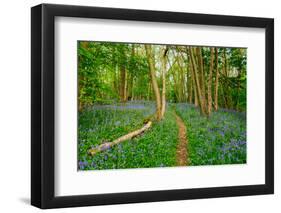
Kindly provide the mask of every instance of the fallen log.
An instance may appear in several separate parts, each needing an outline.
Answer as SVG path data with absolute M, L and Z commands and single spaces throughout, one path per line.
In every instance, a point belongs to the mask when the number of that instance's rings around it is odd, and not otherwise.
M 150 128 L 153 122 L 149 121 L 140 129 L 136 130 L 118 138 L 115 140 L 111 142 L 107 142 L 102 144 L 95 148 L 90 149 L 88 150 L 88 154 L 92 155 L 92 156 L 100 152 L 108 149 L 112 147 L 113 146 L 130 139 L 139 135 Z

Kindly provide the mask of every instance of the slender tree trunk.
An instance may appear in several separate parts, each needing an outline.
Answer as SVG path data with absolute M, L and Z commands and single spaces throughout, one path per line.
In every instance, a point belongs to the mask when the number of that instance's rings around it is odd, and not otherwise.
M 122 59 L 120 64 L 119 62 L 120 72 L 120 98 L 121 102 L 126 102 L 127 100 L 127 75 L 126 66 L 125 61 L 126 63 L 126 54 L 124 49 L 121 49 L 121 53 Z
M 191 105 L 193 98 L 192 93 L 193 95 L 192 84 L 192 80 L 191 76 L 187 76 L 188 78 L 188 82 L 187 80 L 188 84 L 188 89 L 189 87 L 188 92 L 188 101 Z
M 156 119 L 159 120 L 161 119 L 161 102 L 160 93 L 156 77 L 155 71 L 155 67 L 154 56 L 152 52 L 151 45 L 145 45 L 145 48 L 147 56 L 148 63 L 150 71 L 152 86 L 154 91 L 156 102 Z
M 131 100 L 134 100 L 134 76 L 132 76 L 131 83 Z
M 199 75 L 200 77 L 199 82 L 200 80 L 201 90 L 202 96 L 205 100 L 206 98 L 205 82 L 204 67 L 204 66 L 202 54 L 202 47 L 197 47 L 196 49 L 197 53 L 198 65 Z
M 194 103 L 197 108 L 198 105 L 198 99 L 196 85 L 194 74 L 194 72 L 191 59 L 191 55 L 190 54 L 192 53 L 189 53 L 189 68 L 191 76 L 192 86 L 192 90 L 194 93 Z
M 128 75 L 130 76 L 128 80 L 127 93 L 127 99 L 130 100 L 132 99 L 132 95 L 133 85 L 133 74 L 131 73 Z
M 214 53 L 214 48 L 211 48 L 210 57 L 210 66 L 209 73 L 208 88 L 208 107 L 207 112 L 208 116 L 210 115 L 212 108 L 212 80 L 213 76 L 212 75 L 213 71 L 213 67 Z
M 113 88 L 115 92 L 116 90 L 118 95 L 118 77 L 117 79 L 118 71 L 118 67 L 116 63 L 114 70 L 113 79 Z
M 219 75 L 218 60 L 218 50 L 219 49 L 215 48 L 216 60 L 216 74 L 215 83 L 215 87 L 214 102 L 214 106 L 216 112 L 218 109 L 218 95 L 219 79 Z
M 166 59 L 166 54 L 165 51 L 162 57 L 162 101 L 161 105 L 162 104 L 161 113 L 161 117 L 162 119 L 165 113 L 166 103 L 166 62 L 167 64 Z
M 199 104 L 197 92 L 195 86 L 194 88 L 194 95 L 195 99 L 194 97 L 195 101 L 194 99 L 194 104 L 196 107 L 200 105 Z
M 152 100 L 152 96 L 153 90 L 151 81 L 149 82 L 148 93 L 148 100 Z
M 172 71 L 172 74 L 174 82 L 174 90 L 175 98 L 176 98 L 175 102 L 178 102 L 180 99 L 180 95 L 178 91 L 180 91 L 178 89 L 178 85 L 177 78 L 174 68 Z
M 219 87 L 221 88 L 221 92 L 222 98 L 224 102 L 224 108 L 228 108 L 226 96 L 225 92 L 223 87 Z
M 185 84 L 185 78 L 183 69 L 182 68 L 180 69 L 181 73 L 180 71 L 181 81 L 181 95 L 182 97 L 181 102 L 184 102 L 186 99 Z
M 224 89 L 223 87 L 225 98 L 226 104 L 226 108 L 230 108 L 228 93 L 229 93 L 228 90 L 228 85 L 224 83 Z M 227 63 L 226 52 L 225 47 L 223 52 L 224 54 L 224 74 L 226 78 L 228 78 Z
M 198 98 L 198 102 L 201 110 L 201 114 L 206 115 L 205 106 L 206 108 L 205 99 L 203 95 L 202 96 L 202 91 L 201 91 L 199 79 L 198 74 L 198 70 L 195 63 L 195 60 L 193 51 L 191 47 L 189 47 L 190 56 L 192 64 L 192 69 L 196 85 L 197 94 Z
M 186 86 L 185 73 L 183 68 L 182 67 L 183 66 L 185 65 L 182 65 L 180 70 L 181 70 L 181 81 L 182 89 L 181 87 L 182 98 L 181 102 L 185 102 L 187 100 L 186 93 Z
M 184 87 L 185 101 L 191 103 L 192 101 L 192 82 L 189 69 L 189 65 L 188 58 L 185 59 L 184 55 L 183 54 L 181 49 L 179 48 L 177 48 L 177 50 L 181 56 L 181 58 L 184 64 L 181 68 L 183 73 L 183 80 Z M 186 69 L 186 70 L 184 69 L 185 67 Z
M 127 86 L 127 76 L 125 66 L 126 65 L 122 64 L 120 66 L 120 96 L 121 102 L 126 102 L 127 98 L 126 90 Z
M 125 68 L 125 74 L 124 89 L 124 93 L 123 102 L 126 102 L 128 97 L 127 90 L 128 89 L 127 84 L 128 80 L 127 79 L 127 72 Z
M 227 108 L 231 108 L 233 107 L 232 98 L 230 93 L 229 86 L 227 83 L 224 83 L 224 90 Z M 229 73 L 227 72 L 229 71 L 228 68 L 228 62 L 226 52 L 226 48 L 224 48 L 224 74 L 228 80 Z
M 177 90 L 179 95 L 179 102 L 183 102 L 183 101 L 185 97 L 185 90 L 184 85 L 185 87 L 184 75 L 184 71 L 182 67 L 182 65 L 181 65 L 179 60 L 177 60 L 178 68 L 179 66 L 178 78 L 178 82 L 179 82 L 177 86 Z M 174 56 L 176 57 L 175 54 Z
M 228 63 L 226 55 L 226 49 L 225 47 L 223 52 L 224 56 L 224 74 L 227 78 L 228 76 Z
M 237 93 L 236 108 L 237 112 L 239 109 L 239 103 L 240 89 L 241 84 L 240 81 L 241 76 L 241 72 L 242 71 L 238 70 L 238 74 L 237 78 L 238 80 L 237 89 Z
M 240 93 L 241 85 L 241 77 L 242 71 L 240 68 L 238 71 L 238 77 L 237 75 L 238 80 L 237 91 L 237 98 L 236 109 L 238 112 L 239 108 Z M 241 57 L 243 54 L 243 52 L 241 48 L 239 52 L 240 54 Z
M 127 98 L 128 100 L 128 96 L 132 101 L 133 91 L 133 85 L 134 77 L 133 70 L 130 70 L 130 75 L 129 73 L 130 78 L 128 80 L 128 85 L 127 94 Z M 134 59 L 135 55 L 135 45 L 133 44 L 132 43 L 131 59 Z M 129 67 L 132 68 L 132 66 Z

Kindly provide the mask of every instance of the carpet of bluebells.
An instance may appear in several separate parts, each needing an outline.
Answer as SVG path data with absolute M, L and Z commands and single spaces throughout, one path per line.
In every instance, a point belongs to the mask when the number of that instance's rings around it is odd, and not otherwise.
M 129 132 L 142 127 L 144 123 L 155 111 L 155 107 L 153 102 L 148 102 L 132 101 L 125 104 L 107 105 L 94 106 L 84 111 L 79 114 L 78 165 L 79 170 L 121 169 L 124 168 L 138 168 L 159 167 L 176 166 L 176 148 L 178 141 L 178 129 L 172 109 L 168 107 L 164 118 L 161 122 L 155 123 L 148 131 L 141 135 L 117 145 L 109 149 L 97 154 L 92 157 L 87 154 L 87 150 L 105 142 L 109 142 Z
M 206 165 L 229 164 L 241 164 L 246 163 L 246 112 L 238 112 L 231 110 L 222 109 L 212 113 L 210 117 L 208 118 L 201 116 L 198 108 L 196 108 L 192 105 L 186 104 L 176 104 L 176 112 L 181 116 L 187 127 L 189 157 L 190 165 Z
M 113 169 L 161 167 L 165 167 L 176 166 L 176 150 L 178 142 L 178 128 L 175 118 L 175 111 L 183 120 L 187 128 L 189 165 L 208 165 L 231 164 L 239 164 L 246 163 L 246 113 L 222 109 L 216 112 L 213 112 L 209 118 L 201 116 L 198 108 L 186 103 L 170 104 L 168 106 L 163 120 L 159 122 L 154 122 L 151 128 L 146 132 L 141 135 L 110 148 L 93 156 L 89 156 L 87 152 L 90 148 L 94 148 L 103 143 L 111 141 L 143 126 L 146 121 L 155 113 L 155 102 L 131 101 L 125 104 L 97 105 L 91 107 L 79 113 L 78 148 L 78 170 L 90 170 Z

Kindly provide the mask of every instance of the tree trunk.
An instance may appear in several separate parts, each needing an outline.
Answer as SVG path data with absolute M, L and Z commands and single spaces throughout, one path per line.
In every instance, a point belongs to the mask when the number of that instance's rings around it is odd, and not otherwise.
M 208 88 L 208 102 L 207 115 L 209 116 L 211 112 L 212 108 L 212 78 L 213 68 L 214 52 L 214 48 L 211 48 L 210 57 L 210 66 L 209 73 Z
M 172 74 L 174 82 L 174 90 L 175 98 L 175 102 L 179 102 L 180 98 L 179 90 L 178 89 L 178 81 L 176 73 L 174 69 L 172 70 Z
M 188 101 L 191 105 L 193 98 L 192 94 L 193 96 L 192 84 L 192 80 L 191 76 L 187 76 L 188 78 L 188 82 L 187 80 L 188 84 L 188 89 L 189 87 L 188 92 Z
M 156 102 L 156 119 L 159 120 L 161 119 L 161 102 L 160 93 L 156 77 L 155 71 L 155 67 L 154 56 L 152 52 L 151 45 L 145 45 L 145 49 L 146 51 L 149 68 L 150 69 L 151 81 L 155 96 Z
M 195 63 L 195 60 L 193 51 L 191 47 L 189 47 L 189 51 L 192 64 L 192 69 L 196 85 L 196 90 L 198 91 L 196 91 L 198 98 L 198 102 L 200 107 L 201 113 L 202 115 L 206 115 L 205 106 L 206 108 L 205 99 L 203 95 L 202 96 L 202 91 L 201 91 L 199 79 L 198 74 L 198 70 Z
M 180 71 L 182 72 L 180 72 L 181 76 L 180 74 L 181 78 L 181 93 L 182 97 L 181 102 L 182 102 L 186 101 L 186 97 L 185 82 L 185 78 L 184 71 L 181 67 Z
M 130 77 L 128 85 L 127 94 L 128 92 L 127 97 L 128 100 L 128 97 L 131 101 L 133 98 L 133 94 L 134 78 L 134 74 L 133 70 L 130 70 Z M 135 44 L 132 44 L 131 59 L 135 60 L 134 59 L 135 55 Z M 130 68 L 131 68 L 134 66 L 131 64 Z
M 130 77 L 128 88 L 128 95 L 127 96 L 129 100 L 133 100 L 133 91 L 134 81 L 134 77 L 132 73 L 131 72 Z
M 242 70 L 238 69 L 238 73 L 237 80 L 238 78 L 237 91 L 237 95 L 236 108 L 237 112 L 239 109 L 239 102 L 240 94 L 241 80 L 241 74 Z M 241 48 L 239 52 L 240 54 L 241 55 L 243 54 Z
M 238 74 L 237 78 L 238 80 L 237 89 L 237 93 L 236 108 L 237 112 L 239 109 L 239 103 L 240 89 L 241 84 L 240 80 L 241 76 L 241 72 L 242 71 L 238 70 Z
M 120 101 L 122 102 L 126 102 L 127 100 L 127 79 L 126 62 L 126 54 L 124 49 L 122 47 L 121 52 L 121 56 L 122 58 L 120 62 L 119 61 L 120 77 L 120 95 Z
M 179 84 L 178 89 L 180 96 L 180 102 L 182 102 L 186 100 L 185 84 L 185 79 L 183 66 L 181 64 L 179 60 L 177 60 L 178 65 L 179 67 L 179 71 L 181 72 L 178 72 L 179 74 L 178 73 L 179 77 Z
M 230 93 L 228 84 L 226 83 L 224 83 L 224 88 L 223 88 L 225 96 L 227 108 L 232 108 L 232 98 Z M 228 77 L 228 62 L 226 54 L 226 48 L 224 48 L 224 74 L 227 79 Z
M 161 117 L 162 119 L 165 113 L 166 103 L 166 62 L 167 64 L 166 59 L 166 50 L 163 51 L 165 51 L 162 57 L 162 101 L 161 105 L 162 103 L 161 110 Z
M 194 74 L 192 63 L 191 59 L 191 55 L 189 53 L 189 68 L 191 76 L 192 85 L 192 89 L 191 89 L 194 93 L 194 103 L 197 108 L 198 105 L 198 98 L 197 94 L 196 85 Z
M 122 64 L 120 66 L 120 98 L 121 102 L 126 102 L 127 98 L 126 90 L 127 86 L 127 76 L 125 66 L 126 65 Z
M 204 69 L 204 65 L 202 55 L 202 47 L 198 47 L 196 48 L 197 54 L 198 63 L 199 77 L 200 75 L 199 81 L 200 81 L 202 97 L 205 99 L 206 99 L 205 81 Z M 204 101 L 205 103 L 205 100 Z
M 215 48 L 216 60 L 216 74 L 215 83 L 215 87 L 214 102 L 214 106 L 216 112 L 218 109 L 218 95 L 219 79 L 219 75 L 218 60 L 218 50 L 219 49 Z

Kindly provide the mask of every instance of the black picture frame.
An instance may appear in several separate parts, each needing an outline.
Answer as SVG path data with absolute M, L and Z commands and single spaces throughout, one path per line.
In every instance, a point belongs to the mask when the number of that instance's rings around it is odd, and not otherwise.
M 45 209 L 52 208 L 114 204 L 147 202 L 177 200 L 187 199 L 208 198 L 269 194 L 274 193 L 274 19 L 247 17 L 202 14 L 156 11 L 121 9 L 95 7 L 42 4 L 31 8 L 31 125 L 31 204 L 37 207 Z M 170 190 L 104 194 L 63 196 L 57 197 L 54 194 L 55 184 L 54 180 L 55 174 L 54 168 L 55 120 L 55 108 L 54 61 L 55 57 L 54 50 L 54 21 L 57 16 L 69 17 L 92 18 L 154 22 L 191 24 L 261 28 L 265 29 L 266 34 L 265 63 L 265 90 L 266 95 L 265 126 L 265 184 L 259 185 L 231 186 L 207 188 Z

